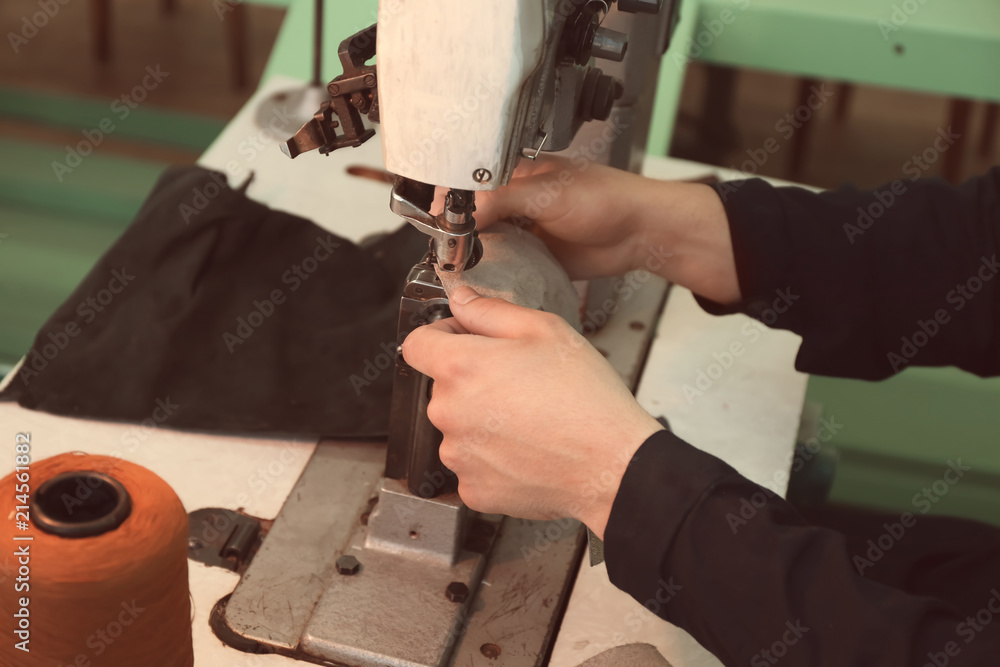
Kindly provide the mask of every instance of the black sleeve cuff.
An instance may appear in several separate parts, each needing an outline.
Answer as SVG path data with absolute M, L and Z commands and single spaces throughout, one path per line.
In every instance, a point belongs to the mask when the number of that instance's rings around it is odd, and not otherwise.
M 662 565 L 676 534 L 693 508 L 697 506 L 702 496 L 711 492 L 716 481 L 736 471 L 721 460 L 690 445 L 669 431 L 664 430 L 651 435 L 635 453 L 622 479 L 605 531 L 605 556 L 610 580 L 614 585 L 637 598 L 659 589 Z
M 753 316 L 769 307 L 774 293 L 788 277 L 788 236 L 778 223 L 784 216 L 783 205 L 773 186 L 760 179 L 726 181 L 711 185 L 722 201 L 729 223 L 740 290 L 743 300 L 735 305 L 724 306 L 698 296 L 698 303 L 709 313 L 718 315 L 742 312 Z

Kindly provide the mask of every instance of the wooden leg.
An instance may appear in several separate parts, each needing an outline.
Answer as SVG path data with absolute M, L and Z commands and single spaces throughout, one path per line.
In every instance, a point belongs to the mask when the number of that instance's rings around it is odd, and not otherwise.
M 791 139 L 791 155 L 786 173 L 789 180 L 795 181 L 800 180 L 808 146 L 809 132 L 816 111 L 809 106 L 809 99 L 812 94 L 812 88 L 820 84 L 819 80 L 804 78 L 799 80 L 799 84 L 796 107 L 791 114 L 795 115 L 800 108 L 809 109 L 813 116 L 807 120 L 800 123 Z
M 223 18 L 229 46 L 233 86 L 237 89 L 244 89 L 247 84 L 246 31 L 246 12 L 245 3 L 241 1 L 228 3 L 231 10 Z
M 106 63 L 110 58 L 110 46 L 111 0 L 91 0 L 91 31 L 93 42 L 94 56 L 99 62 Z
M 942 176 L 949 182 L 955 184 L 960 182 L 962 174 L 962 168 L 966 139 L 969 129 L 969 120 L 972 108 L 972 102 L 965 99 L 953 98 L 950 103 L 949 120 L 950 130 L 958 137 L 953 145 L 944 151 L 943 156 Z
M 702 156 L 701 160 L 721 165 L 726 156 L 737 144 L 737 132 L 732 116 L 738 73 L 736 69 L 725 66 L 706 64 L 707 80 L 702 105 L 702 112 L 698 125 L 698 143 Z
M 1000 103 L 988 103 L 986 107 L 985 111 L 981 141 L 979 151 L 980 156 L 987 159 L 992 153 L 996 141 L 998 121 L 1000 121 Z
M 855 90 L 854 84 L 844 83 L 839 86 L 837 102 L 835 109 L 835 117 L 838 122 L 842 122 L 846 119 L 850 109 L 850 106 Z

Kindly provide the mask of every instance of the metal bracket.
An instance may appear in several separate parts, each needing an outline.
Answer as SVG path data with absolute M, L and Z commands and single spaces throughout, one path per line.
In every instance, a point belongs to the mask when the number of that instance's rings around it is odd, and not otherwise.
M 437 216 L 429 213 L 434 194 L 434 187 L 413 180 L 400 177 L 395 180 L 390 199 L 390 210 L 430 237 L 433 255 L 429 261 L 438 265 L 445 271 L 456 273 L 473 268 L 482 258 L 482 245 L 478 238 L 478 233 L 472 213 L 474 209 L 474 195 L 470 192 L 455 190 L 449 191 L 443 215 Z
M 281 150 L 292 159 L 302 153 L 317 149 L 325 155 L 340 148 L 359 146 L 375 135 L 374 130 L 366 129 L 361 117 L 365 113 L 371 122 L 379 123 L 379 113 L 377 89 L 377 69 L 375 65 L 366 65 L 375 55 L 377 25 L 373 25 L 341 42 L 338 52 L 344 73 L 331 81 L 327 87 L 332 101 L 323 103 L 312 119 L 296 132 L 293 137 L 281 145 Z M 342 134 L 338 135 L 337 127 L 342 127 Z M 334 113 L 339 120 L 333 120 Z
M 226 509 L 218 508 L 205 508 L 190 512 L 189 520 L 188 557 L 192 560 L 211 566 L 241 573 L 246 570 L 260 546 L 265 532 L 259 519 Z
M 227 645 L 249 653 L 276 653 L 315 664 L 378 667 L 438 667 L 477 664 L 502 651 L 504 664 L 519 667 L 539 667 L 544 663 L 581 556 L 582 529 L 576 521 L 538 522 L 478 515 L 465 508 L 453 492 L 429 500 L 412 495 L 398 481 L 381 479 L 385 450 L 380 444 L 325 441 L 320 444 L 285 503 L 262 547 L 231 596 L 217 604 L 209 624 Z
M 441 464 L 438 452 L 442 434 L 427 420 L 426 409 L 430 399 L 431 379 L 407 365 L 401 354 L 397 354 L 389 424 L 388 446 L 385 472 L 387 477 L 405 481 L 411 492 L 427 499 L 455 487 L 454 476 Z M 397 330 L 397 345 L 401 346 L 408 335 L 418 327 L 450 315 L 447 295 L 432 263 L 432 256 L 429 252 L 425 259 L 412 268 L 403 291 Z

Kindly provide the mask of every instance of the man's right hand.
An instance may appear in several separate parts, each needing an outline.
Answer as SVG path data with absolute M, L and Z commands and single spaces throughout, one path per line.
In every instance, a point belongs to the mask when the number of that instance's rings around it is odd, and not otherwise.
M 482 229 L 503 218 L 524 225 L 531 224 L 574 280 L 621 275 L 650 265 L 646 261 L 654 251 L 658 258 L 667 257 L 667 262 L 658 262 L 658 274 L 719 303 L 734 303 L 740 296 L 727 218 L 719 196 L 706 185 L 653 180 L 588 161 L 546 156 L 532 162 L 523 161 L 506 188 L 478 194 L 476 220 Z

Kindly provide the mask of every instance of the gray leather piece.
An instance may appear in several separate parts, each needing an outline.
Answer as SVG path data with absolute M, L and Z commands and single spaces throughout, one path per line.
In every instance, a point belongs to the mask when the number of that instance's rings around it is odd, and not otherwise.
M 660 654 L 656 647 L 650 644 L 629 644 L 610 649 L 582 663 L 579 667 L 671 667 L 670 663 Z
M 559 314 L 579 331 L 581 327 L 580 316 L 580 297 L 565 271 L 539 238 L 531 233 L 506 222 L 498 222 L 479 234 L 485 251 L 482 261 L 473 269 L 457 274 L 437 270 L 446 290 L 449 294 L 460 286 L 470 286 L 483 296 L 503 299 L 522 306 Z

